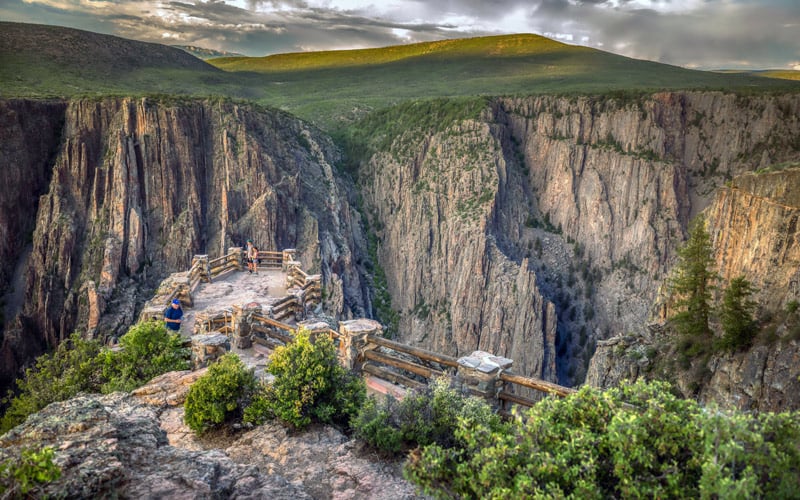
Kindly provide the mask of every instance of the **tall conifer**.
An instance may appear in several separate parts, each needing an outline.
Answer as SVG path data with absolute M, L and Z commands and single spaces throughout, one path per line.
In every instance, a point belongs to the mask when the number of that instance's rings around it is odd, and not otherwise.
M 717 276 L 714 270 L 713 250 L 704 217 L 700 215 L 693 220 L 689 229 L 689 237 L 684 247 L 678 250 L 678 262 L 670 281 L 671 289 L 678 311 L 672 318 L 679 332 L 687 336 L 699 336 L 710 335 L 709 319 L 712 307 L 711 303 L 712 293 Z

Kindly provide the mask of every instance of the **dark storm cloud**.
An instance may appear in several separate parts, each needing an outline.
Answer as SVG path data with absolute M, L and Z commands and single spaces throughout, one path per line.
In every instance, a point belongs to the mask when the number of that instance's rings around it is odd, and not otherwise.
M 370 47 L 449 38 L 513 32 L 532 32 L 629 56 L 694 67 L 789 67 L 800 62 L 800 0 L 519 0 L 395 0 L 387 2 L 344 0 L 133 0 L 116 1 L 86 0 L 0 0 L 0 19 L 57 24 L 155 42 L 191 44 L 255 55 L 303 50 Z

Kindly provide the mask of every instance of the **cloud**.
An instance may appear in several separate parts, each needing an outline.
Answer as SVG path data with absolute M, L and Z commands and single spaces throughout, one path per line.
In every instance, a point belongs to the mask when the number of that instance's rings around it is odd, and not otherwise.
M 690 67 L 708 68 L 767 67 L 792 68 L 800 58 L 800 38 L 796 35 L 800 21 L 800 2 L 793 0 L 394 0 L 380 2 L 369 0 L 0 0 L 0 19 L 57 24 L 160 43 L 184 43 L 254 55 L 296 51 L 370 47 L 469 36 L 515 32 L 546 34 L 564 41 L 610 50 L 628 56 Z

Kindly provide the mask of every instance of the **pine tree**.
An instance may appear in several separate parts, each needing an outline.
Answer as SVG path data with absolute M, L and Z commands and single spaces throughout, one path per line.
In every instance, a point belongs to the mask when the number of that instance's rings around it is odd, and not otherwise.
M 705 226 L 705 220 L 702 216 L 698 216 L 691 222 L 689 230 L 689 237 L 684 247 L 678 250 L 679 259 L 670 282 L 672 293 L 676 300 L 675 304 L 680 311 L 671 318 L 679 332 L 688 337 L 710 336 L 711 332 L 709 325 L 709 319 L 712 307 L 711 303 L 712 293 L 717 276 L 714 270 L 713 250 L 708 232 Z
M 723 301 L 720 311 L 720 318 L 724 333 L 721 346 L 731 351 L 749 347 L 757 330 L 757 324 L 753 315 L 757 304 L 749 298 L 755 290 L 750 282 L 743 275 L 733 279 L 724 292 Z

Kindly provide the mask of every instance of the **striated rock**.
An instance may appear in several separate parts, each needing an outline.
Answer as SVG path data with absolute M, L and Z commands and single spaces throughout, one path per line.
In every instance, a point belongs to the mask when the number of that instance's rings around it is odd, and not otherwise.
M 800 169 L 791 168 L 763 173 L 747 174 L 735 178 L 717 191 L 712 204 L 704 211 L 714 250 L 714 257 L 721 280 L 718 289 L 718 297 L 730 280 L 742 275 L 757 288 L 754 298 L 761 316 L 773 318 L 779 324 L 768 327 L 775 329 L 772 337 L 763 334 L 755 340 L 755 346 L 747 351 L 730 354 L 716 353 L 706 362 L 683 368 L 673 364 L 667 373 L 663 372 L 665 364 L 671 357 L 678 341 L 669 330 L 656 329 L 653 335 L 637 335 L 615 338 L 613 342 L 599 342 L 587 376 L 587 383 L 601 387 L 616 385 L 623 379 L 666 377 L 672 379 L 684 394 L 729 407 L 775 411 L 800 408 L 800 345 L 797 338 L 797 318 L 782 312 L 790 301 L 800 300 L 800 292 L 796 283 L 800 282 Z M 663 305 L 656 309 L 660 320 L 670 314 Z M 655 356 L 661 359 L 654 364 L 650 363 Z M 786 317 L 784 323 L 775 319 Z
M 334 316 L 363 316 L 365 301 L 363 274 L 353 255 L 362 253 L 365 242 L 359 220 L 349 202 L 354 196 L 331 167 L 339 157 L 330 140 L 305 123 L 278 111 L 220 101 L 112 98 L 45 105 L 14 101 L 0 101 L 0 111 L 7 119 L 2 132 L 10 141 L 0 141 L 0 158 L 7 157 L 13 169 L 32 173 L 12 178 L 9 192 L 43 193 L 38 205 L 24 202 L 27 220 L 0 203 L 0 235 L 12 230 L 15 241 L 33 230 L 33 245 L 30 258 L 20 263 L 21 245 L 5 248 L 0 282 L 19 263 L 25 269 L 19 291 L 23 330 L 13 337 L 27 344 L 53 347 L 73 331 L 95 327 L 99 335 L 119 335 L 128 327 L 147 290 L 170 272 L 188 269 L 193 255 L 206 253 L 213 257 L 251 237 L 264 249 L 296 248 L 303 267 L 334 283 L 340 297 Z M 50 121 L 40 132 L 26 128 Z M 16 219 L 28 228 L 2 222 Z M 7 352 L 26 352 L 19 344 Z
M 52 404 L 28 418 L 26 422 L 0 437 L 0 459 L 17 456 L 22 448 L 37 448 L 49 445 L 55 449 L 55 462 L 62 470 L 61 478 L 46 485 L 38 493 L 42 496 L 78 498 L 120 497 L 127 498 L 277 498 L 285 499 L 312 498 L 308 493 L 277 474 L 263 474 L 255 466 L 237 464 L 220 451 L 189 451 L 169 445 L 152 409 L 128 395 L 116 393 L 107 396 L 81 395 L 65 402 Z
M 712 204 L 706 212 L 715 255 L 717 271 L 725 283 L 743 274 L 757 289 L 755 297 L 761 309 L 773 312 L 783 309 L 788 302 L 800 299 L 800 167 L 787 170 L 745 175 L 736 178 L 727 185 L 719 189 Z
M 24 269 L 29 261 L 31 235 L 34 231 L 40 196 L 46 192 L 52 173 L 51 165 L 62 133 L 66 105 L 59 101 L 0 100 L 0 161 L 7 184 L 5 189 L 0 190 L 0 295 L 3 321 L 0 328 L 0 390 L 15 380 L 18 369 L 29 359 L 41 353 L 44 347 L 41 338 L 28 338 L 24 331 L 27 322 L 13 320 L 24 304 Z
M 610 97 L 529 97 L 496 99 L 478 120 L 467 120 L 440 131 L 406 130 L 390 138 L 378 136 L 359 172 L 366 207 L 379 238 L 377 260 L 385 272 L 393 307 L 399 312 L 400 339 L 455 356 L 481 348 L 513 359 L 519 372 L 568 384 L 582 381 L 596 342 L 618 333 L 643 333 L 658 291 L 674 261 L 690 217 L 708 206 L 715 191 L 728 178 L 798 156 L 800 101 L 797 95 L 744 97 L 714 92 L 667 93 Z
M 527 262 L 514 262 L 499 249 L 490 229 L 497 205 L 510 184 L 501 145 L 487 123 L 465 121 L 445 131 L 428 136 L 423 133 L 397 139 L 389 151 L 376 153 L 362 169 L 359 177 L 368 211 L 375 214 L 375 223 L 381 227 L 378 259 L 385 272 L 393 306 L 400 314 L 398 334 L 401 341 L 455 357 L 480 349 L 513 359 L 518 372 L 554 381 L 556 321 L 553 305 L 543 298 L 537 287 L 535 274 L 528 269 Z

